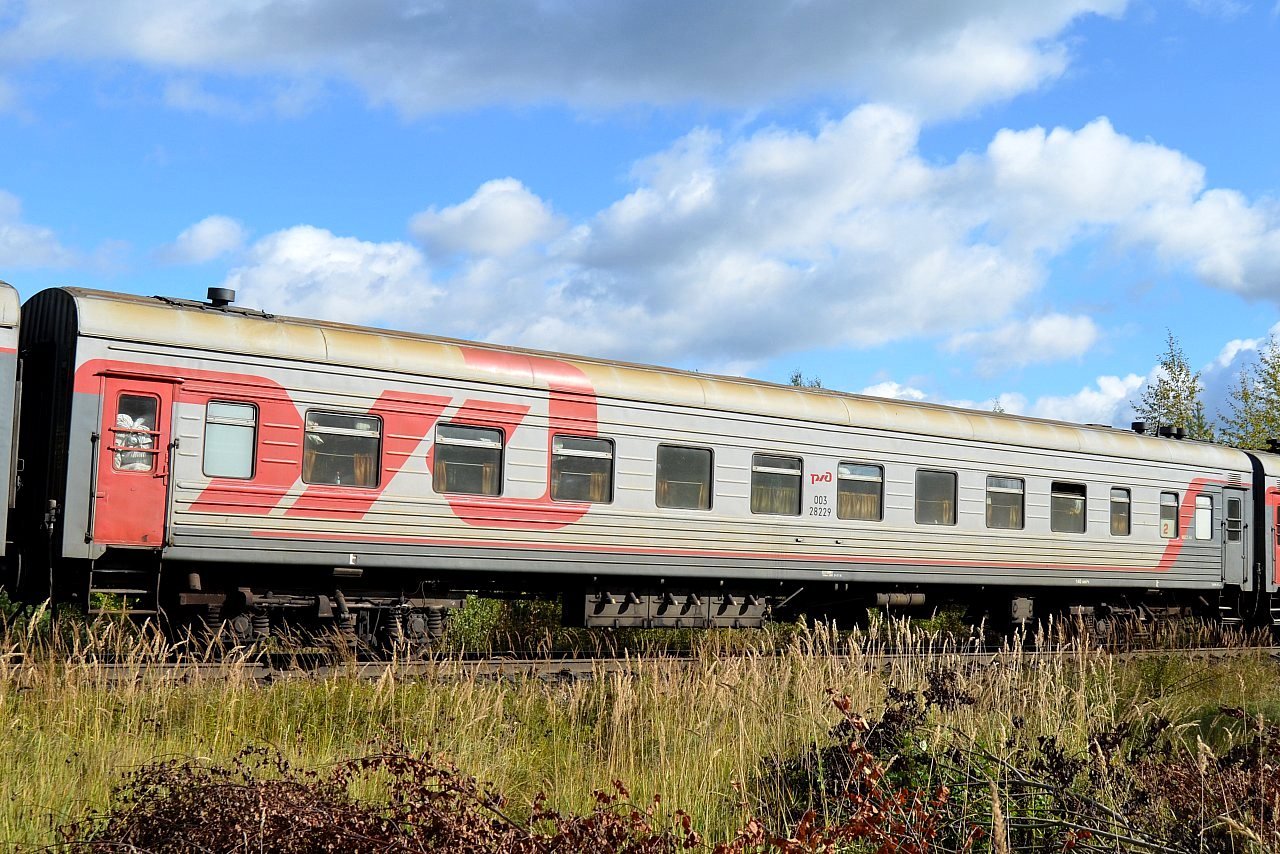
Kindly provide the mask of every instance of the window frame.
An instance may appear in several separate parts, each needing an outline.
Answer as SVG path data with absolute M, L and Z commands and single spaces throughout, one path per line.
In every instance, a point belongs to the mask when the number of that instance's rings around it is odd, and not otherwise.
M 1109 524 L 1108 528 L 1110 536 L 1132 536 L 1132 496 L 1131 489 L 1127 487 L 1117 487 L 1110 487 L 1108 508 L 1109 512 Z M 1117 518 L 1115 508 L 1122 504 L 1125 508 L 1125 530 L 1118 533 L 1115 529 L 1115 523 Z M 1116 497 L 1117 493 L 1122 493 L 1125 498 L 1121 501 L 1117 501 Z
M 749 507 L 751 515 L 798 517 L 802 515 L 804 499 L 803 491 L 804 457 L 781 453 L 766 451 L 762 452 L 756 451 L 752 453 L 750 473 Z M 777 512 L 765 510 L 756 510 L 754 506 L 755 478 L 756 473 L 793 476 L 797 479 L 795 512 Z M 760 457 L 766 457 L 797 462 L 799 467 L 795 470 L 785 469 L 760 465 L 756 460 Z
M 654 459 L 655 465 L 654 498 L 656 507 L 665 510 L 690 510 L 700 512 L 705 512 L 713 509 L 715 502 L 715 449 L 707 446 L 689 445 L 684 445 L 667 442 L 659 442 L 655 451 Z M 706 452 L 708 461 L 707 472 L 707 503 L 705 507 L 686 507 L 667 504 L 663 504 L 659 499 L 659 456 L 664 448 L 669 449 L 702 452 Z
M 1055 481 L 1050 482 L 1049 494 L 1050 498 L 1049 511 L 1050 533 L 1084 534 L 1088 532 L 1088 483 L 1072 481 Z M 1081 501 L 1080 526 L 1079 530 L 1058 527 L 1054 510 L 1054 500 L 1058 497 Z M 1058 487 L 1079 487 L 1079 494 Z
M 959 483 L 958 470 L 946 470 L 930 468 L 917 468 L 915 473 L 913 502 L 914 506 L 914 518 L 915 524 L 933 527 L 952 527 L 957 525 L 959 517 L 958 496 Z M 951 480 L 951 520 L 946 522 L 921 521 L 920 477 L 923 474 L 938 474 L 950 476 Z
M 486 498 L 502 497 L 505 491 L 505 454 L 508 442 L 506 430 L 492 425 L 472 424 L 451 421 L 437 423 L 432 432 L 432 456 L 433 460 L 431 486 L 433 492 L 442 495 L 459 495 Z M 493 493 L 450 490 L 441 489 L 437 483 L 439 467 L 439 455 L 435 448 L 440 445 L 463 447 L 491 447 L 479 441 L 473 442 L 439 435 L 441 428 L 460 428 L 472 430 L 482 430 L 499 434 L 500 439 L 498 444 L 497 491 Z
M 836 517 L 841 520 L 850 521 L 879 522 L 884 521 L 885 466 L 881 464 L 851 460 L 838 460 L 836 468 Z M 877 503 L 878 515 L 874 518 L 840 515 L 840 485 L 841 481 L 866 482 L 878 482 Z M 852 476 L 846 477 L 840 471 L 845 466 L 857 466 L 877 469 L 879 473 L 878 479 L 867 477 Z
M 1224 527 L 1225 535 L 1224 542 L 1229 543 L 1243 543 L 1245 526 L 1244 513 L 1244 498 L 1237 493 L 1230 493 L 1224 496 Z M 1231 506 L 1233 502 L 1237 505 L 1238 516 L 1231 516 Z
M 984 500 L 984 517 L 987 530 L 1026 530 L 1026 478 L 1006 475 L 1000 475 L 986 474 Z M 992 492 L 1007 494 L 1016 494 L 1020 496 L 1018 508 L 1019 525 L 1015 526 L 1009 525 L 992 525 L 990 511 L 991 506 L 990 497 Z M 992 486 L 992 480 L 1015 481 L 1019 484 L 1019 488 Z
M 1159 495 L 1158 512 L 1158 531 L 1160 538 L 1171 540 L 1181 539 L 1182 532 L 1179 516 L 1180 512 L 1181 496 L 1177 491 L 1161 491 Z M 1171 521 L 1173 526 L 1171 534 L 1165 534 L 1164 507 L 1173 507 L 1173 512 Z M 1165 497 L 1173 497 L 1173 503 L 1165 503 Z
M 201 454 L 201 472 L 205 477 L 223 479 L 250 480 L 256 478 L 257 466 L 258 444 L 260 429 L 261 409 L 256 403 L 245 401 L 217 399 L 210 398 L 205 405 L 204 433 L 202 437 Z M 206 469 L 209 429 L 210 424 L 238 427 L 250 426 L 252 430 L 250 461 L 250 475 L 210 474 Z M 253 419 L 251 424 L 225 419 L 213 420 L 210 415 L 210 406 L 220 404 L 249 407 L 253 410 Z
M 337 411 L 325 408 L 311 408 L 303 412 L 303 447 L 302 451 L 304 463 L 300 475 L 301 482 L 310 486 L 321 486 L 357 489 L 377 489 L 381 486 L 382 476 L 385 429 L 385 422 L 381 416 L 366 412 Z M 372 484 L 336 484 L 323 481 L 307 480 L 305 476 L 305 459 L 308 448 L 306 435 L 313 433 L 324 435 L 338 435 L 365 438 L 369 437 L 368 432 L 352 429 L 326 427 L 312 428 L 308 426 L 312 415 L 325 415 L 356 419 L 370 419 L 377 423 L 376 448 L 373 471 L 374 475 Z
M 567 433 L 556 433 L 551 436 L 551 453 L 548 466 L 548 495 L 552 501 L 559 503 L 586 504 L 612 504 L 616 496 L 616 443 L 614 439 L 598 436 L 585 436 Z M 555 493 L 555 459 L 556 455 L 594 459 L 608 459 L 609 463 L 608 498 L 601 500 L 556 498 Z M 564 438 L 603 442 L 610 447 L 607 455 L 601 452 L 574 450 L 556 450 L 556 440 Z M 501 472 L 502 465 L 500 460 L 499 471 Z
M 1213 495 L 1201 494 L 1196 496 L 1196 500 L 1193 517 L 1192 538 L 1197 541 L 1206 542 L 1214 540 L 1214 526 L 1213 522 L 1214 506 Z M 1208 517 L 1207 530 L 1207 536 L 1201 536 L 1202 531 L 1201 522 L 1201 511 L 1206 508 L 1202 506 L 1202 501 L 1207 502 Z
M 111 472 L 116 475 L 139 475 L 154 476 L 160 469 L 161 437 L 160 424 L 163 401 L 160 395 L 150 390 L 138 390 L 120 389 L 115 395 L 115 411 L 117 419 L 123 414 L 123 401 L 125 397 L 154 401 L 152 420 L 156 422 L 149 428 L 132 428 L 110 427 L 110 443 L 107 449 L 111 456 Z M 145 434 L 149 439 L 148 444 L 120 445 L 120 434 L 138 435 Z M 147 468 L 129 468 L 120 461 L 132 455 L 141 455 L 150 463 Z

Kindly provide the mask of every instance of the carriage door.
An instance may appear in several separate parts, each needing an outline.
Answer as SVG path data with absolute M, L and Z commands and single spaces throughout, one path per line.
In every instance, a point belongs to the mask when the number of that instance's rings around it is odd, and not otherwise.
M 1246 503 L 1246 493 L 1243 489 L 1225 488 L 1224 493 L 1223 579 L 1224 583 L 1242 585 L 1246 582 L 1249 563 L 1249 539 L 1246 533 L 1245 513 Z
M 102 422 L 97 439 L 96 479 L 91 507 L 90 531 L 93 542 L 104 545 L 162 548 L 164 544 L 168 497 L 169 447 L 174 386 L 169 382 L 106 375 L 103 379 Z

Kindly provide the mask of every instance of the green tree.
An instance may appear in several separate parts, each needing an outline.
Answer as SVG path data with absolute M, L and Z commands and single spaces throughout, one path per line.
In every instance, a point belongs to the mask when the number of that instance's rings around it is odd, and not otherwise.
M 1143 391 L 1139 401 L 1131 402 L 1140 420 L 1145 421 L 1152 432 L 1162 426 L 1184 428 L 1189 438 L 1207 441 L 1214 441 L 1214 427 L 1206 416 L 1201 396 L 1203 389 L 1199 371 L 1192 371 L 1178 340 L 1170 330 L 1167 337 L 1167 349 L 1160 359 L 1154 382 L 1149 382 Z
M 1220 417 L 1223 425 L 1222 434 L 1223 441 L 1240 448 L 1266 449 L 1270 439 L 1280 439 L 1280 344 L 1273 336 L 1259 353 L 1257 362 L 1244 367 L 1229 391 L 1228 400 L 1228 411 Z
M 789 380 L 791 386 L 803 388 L 823 388 L 822 380 L 817 376 L 809 377 L 805 377 L 799 368 L 792 370 Z

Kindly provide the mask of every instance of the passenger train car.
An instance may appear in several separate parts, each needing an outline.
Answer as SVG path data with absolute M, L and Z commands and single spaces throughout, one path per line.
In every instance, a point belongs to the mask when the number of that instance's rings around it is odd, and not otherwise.
M 465 593 L 561 595 L 568 622 L 597 626 L 756 626 L 779 612 L 844 612 L 957 600 L 998 622 L 1023 623 L 1054 612 L 1101 620 L 1115 614 L 1210 613 L 1232 622 L 1273 622 L 1280 457 L 1128 431 L 860 396 L 277 316 L 235 306 L 232 293 L 213 290 L 209 302 L 54 288 L 23 305 L 18 348 L 23 392 L 17 441 L 20 475 L 10 539 L 11 584 L 26 598 L 76 602 L 125 601 L 130 611 L 229 624 L 236 633 L 263 634 L 282 624 L 335 625 L 371 640 L 427 636 Z M 19 319 L 11 288 L 0 302 L 0 413 L 9 413 L 17 371 L 9 339 Z

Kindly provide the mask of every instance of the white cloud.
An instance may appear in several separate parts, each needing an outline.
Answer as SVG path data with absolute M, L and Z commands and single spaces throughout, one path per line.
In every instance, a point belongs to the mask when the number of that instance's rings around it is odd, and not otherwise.
M 634 166 L 632 191 L 588 218 L 567 223 L 516 178 L 489 181 L 460 203 L 427 209 L 413 218 L 409 228 L 426 246 L 435 269 L 418 253 L 415 274 L 442 289 L 430 328 L 465 337 L 623 358 L 703 366 L 756 364 L 794 350 L 869 346 L 910 338 L 943 336 L 952 350 L 974 355 L 981 369 L 1079 357 L 1097 341 L 1099 330 L 1088 317 L 1054 314 L 1017 321 L 1009 319 L 1046 280 L 1050 263 L 1081 240 L 1103 237 L 1162 256 L 1176 248 L 1188 268 L 1210 248 L 1218 270 L 1235 256 L 1249 286 L 1280 302 L 1280 279 L 1269 284 L 1250 273 L 1280 262 L 1279 227 L 1265 203 L 1241 204 L 1234 229 L 1226 218 L 1212 236 L 1147 228 L 1159 217 L 1193 216 L 1218 190 L 1203 190 L 1203 168 L 1174 150 L 1126 138 L 1101 119 L 1078 130 L 1001 131 L 985 152 L 965 155 L 952 164 L 925 161 L 917 149 L 920 122 L 902 111 L 868 104 L 810 131 L 768 128 L 737 139 L 699 130 Z M 307 289 L 312 301 L 344 305 L 349 288 L 342 277 L 320 277 Z M 394 299 L 386 306 L 360 305 L 360 316 L 399 327 L 413 322 Z M 364 244 L 370 249 L 405 257 L 402 244 Z M 263 277 L 274 256 L 254 265 Z M 1208 276 L 1209 284 L 1231 287 L 1222 277 Z
M 863 389 L 860 394 L 901 400 L 916 401 L 923 401 L 928 399 L 928 395 L 920 389 L 898 383 L 894 381 L 883 381 Z
M 18 111 L 19 101 L 16 89 L 12 83 L 4 77 L 0 77 L 0 114 Z
M 401 328 L 420 326 L 440 293 L 432 284 L 422 254 L 412 246 L 402 243 L 372 243 L 335 235 L 321 228 L 298 226 L 265 237 L 249 248 L 247 264 L 232 271 L 222 285 L 237 290 L 238 303 L 277 313 L 329 319 L 358 325 L 394 318 Z
M 161 248 L 157 254 L 162 262 L 174 264 L 201 264 L 240 249 L 244 242 L 246 235 L 244 228 L 237 220 L 221 215 L 211 215 L 183 230 L 173 243 Z
M 0 189 L 0 269 L 7 267 L 64 267 L 76 262 L 75 253 L 63 247 L 52 229 L 23 222 L 21 201 L 17 197 Z
M 563 227 L 548 205 L 512 177 L 490 181 L 482 185 L 471 198 L 460 204 L 441 209 L 431 208 L 414 216 L 410 225 L 411 231 L 434 254 L 449 255 L 458 254 L 507 256 L 537 241 L 544 241 L 558 233 Z
M 1205 187 L 1205 168 L 1177 151 L 1149 142 L 1139 142 L 1118 133 L 1104 117 L 1076 131 L 1061 129 L 1000 130 L 983 157 L 968 156 L 957 162 L 958 185 L 968 192 L 995 193 L 997 201 L 985 223 L 1001 240 L 1001 246 L 1055 254 L 1083 235 L 1106 232 L 1120 245 L 1151 249 L 1168 264 L 1187 266 L 1207 284 L 1253 297 L 1280 298 L 1280 206 L 1266 199 L 1251 204 L 1239 191 Z
M 1080 315 L 1047 314 L 1042 316 L 1012 321 L 994 329 L 977 332 L 966 332 L 953 336 L 944 347 L 951 352 L 968 352 L 976 355 L 979 372 L 989 375 L 1035 363 L 1053 362 L 1080 357 L 1092 348 L 1098 337 L 1098 330 L 1091 317 Z
M 1137 374 L 1122 376 L 1098 376 L 1093 383 L 1069 395 L 1044 395 L 1029 401 L 1025 395 L 1015 392 L 1006 392 L 984 401 L 946 399 L 889 379 L 862 390 L 863 394 L 906 400 L 931 402 L 981 411 L 992 411 L 996 402 L 1008 414 L 1030 416 L 1075 423 L 1086 423 L 1125 426 L 1132 420 L 1132 408 L 1129 401 L 1146 382 L 1146 378 Z
M 1038 417 L 1080 423 L 1090 423 L 1123 426 L 1131 420 L 1132 412 L 1130 401 L 1146 383 L 1146 378 L 1135 373 L 1124 376 L 1099 376 L 1092 386 L 1088 386 L 1071 395 L 1038 397 L 1028 408 L 1027 414 Z
M 435 3 L 395 2 L 356 5 L 328 0 L 174 0 L 159 6 L 146 0 L 125 0 L 108 4 L 69 0 L 18 5 L 7 32 L 0 32 L 0 52 L 15 61 L 58 58 L 132 61 L 163 72 L 256 75 L 351 80 L 372 98 L 411 113 L 495 103 L 566 103 L 588 107 L 697 101 L 747 107 L 798 94 L 831 93 L 885 100 L 930 113 L 952 113 L 1032 89 L 1061 74 L 1069 61 L 1063 33 L 1078 18 L 1094 13 L 1118 15 L 1126 0 L 906 0 L 896 3 L 819 0 L 788 4 L 718 1 L 654 6 L 641 0 L 523 4 L 518 7 L 456 0 Z M 199 109 L 186 92 L 168 94 Z M 202 96 L 203 106 L 225 107 Z

